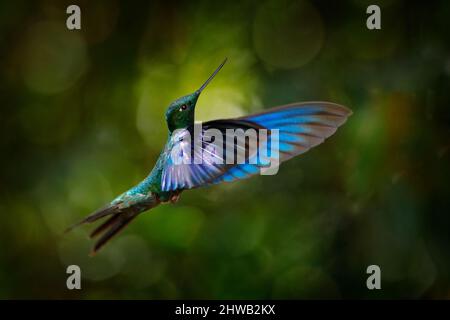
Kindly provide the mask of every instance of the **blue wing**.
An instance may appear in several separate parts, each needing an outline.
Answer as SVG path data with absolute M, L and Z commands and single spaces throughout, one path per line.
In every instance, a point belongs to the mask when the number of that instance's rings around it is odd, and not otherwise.
M 235 153 L 243 152 L 245 156 L 245 163 L 239 164 L 226 164 L 225 153 L 216 152 L 212 143 L 203 141 L 200 150 L 193 150 L 192 144 L 183 143 L 177 139 L 168 144 L 168 151 L 185 155 L 190 152 L 192 158 L 196 156 L 201 157 L 202 163 L 176 164 L 168 158 L 162 174 L 162 191 L 193 188 L 205 185 L 244 179 L 253 175 L 260 173 L 260 169 L 270 165 L 270 157 L 277 156 L 280 163 L 300 154 L 321 143 L 335 132 L 339 126 L 343 124 L 351 113 L 349 109 L 343 106 L 327 102 L 307 102 L 288 105 L 271 109 L 264 112 L 234 119 L 218 120 L 203 123 L 202 141 L 209 129 L 216 129 L 223 134 L 224 148 Z M 267 129 L 269 134 L 267 139 L 258 139 L 258 146 L 269 151 L 266 155 L 260 154 L 259 150 L 251 149 L 247 143 L 244 148 L 229 144 L 226 138 L 227 129 L 241 129 L 245 130 L 250 128 L 255 129 Z M 273 133 L 274 129 L 278 129 L 278 144 L 272 142 Z
M 277 152 L 279 156 L 279 163 L 306 152 L 311 148 L 321 143 L 327 138 L 336 132 L 337 128 L 343 124 L 352 113 L 348 108 L 337 104 L 326 102 L 306 102 L 287 105 L 271 109 L 264 112 L 239 118 L 239 120 L 249 121 L 269 130 L 278 129 L 278 148 L 272 144 L 270 139 L 264 142 L 266 150 L 269 150 L 268 157 L 272 156 L 271 152 Z M 261 168 L 267 166 L 267 160 L 258 153 L 256 156 L 256 164 L 249 163 L 236 165 L 231 168 L 225 173 L 213 180 L 212 183 L 229 182 L 246 178 L 259 173 Z

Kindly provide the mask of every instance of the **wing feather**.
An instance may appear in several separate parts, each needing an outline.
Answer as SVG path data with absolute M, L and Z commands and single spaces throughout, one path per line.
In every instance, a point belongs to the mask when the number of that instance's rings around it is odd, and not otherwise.
M 337 104 L 326 102 L 306 102 L 277 107 L 260 113 L 237 118 L 211 121 L 203 123 L 201 139 L 201 151 L 193 148 L 194 143 L 187 143 L 178 137 L 172 137 L 167 150 L 167 154 L 180 152 L 184 155 L 200 156 L 201 163 L 176 164 L 170 159 L 166 160 L 162 176 L 162 191 L 168 191 L 193 188 L 205 185 L 244 179 L 259 173 L 261 168 L 270 165 L 271 152 L 279 153 L 279 163 L 283 162 L 293 157 L 304 153 L 313 147 L 319 144 L 336 132 L 337 128 L 343 124 L 352 112 L 347 108 Z M 252 150 L 247 142 L 244 147 L 240 146 L 233 141 L 231 146 L 227 138 L 227 129 L 244 129 L 267 129 L 269 133 L 266 140 L 259 138 L 258 145 L 270 151 L 266 157 L 260 155 L 258 150 Z M 231 164 L 226 164 L 226 152 L 222 152 L 220 157 L 215 151 L 213 144 L 209 135 L 208 129 L 217 129 L 223 134 L 224 150 L 231 150 L 237 155 L 244 155 L 245 163 Z M 278 129 L 278 149 L 272 146 L 271 131 Z M 192 132 L 192 127 L 180 135 Z M 215 160 L 222 161 L 219 165 Z

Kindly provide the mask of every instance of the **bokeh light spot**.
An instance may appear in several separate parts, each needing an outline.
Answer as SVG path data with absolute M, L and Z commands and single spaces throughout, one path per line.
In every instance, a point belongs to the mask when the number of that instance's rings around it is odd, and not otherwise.
M 22 72 L 25 83 L 29 89 L 38 93 L 47 94 L 54 94 L 65 90 L 72 86 L 86 71 L 88 65 L 87 50 L 83 38 L 77 33 L 71 32 L 56 22 L 47 21 L 40 22 L 30 27 L 30 30 L 26 38 L 26 45 Z
M 277 1 L 269 0 L 260 7 L 255 18 L 253 29 L 253 39 L 255 49 L 260 58 L 270 66 L 289 69 L 303 66 L 312 60 L 318 53 L 321 49 L 324 37 L 324 26 L 319 12 L 307 1 L 291 1 L 287 0 Z

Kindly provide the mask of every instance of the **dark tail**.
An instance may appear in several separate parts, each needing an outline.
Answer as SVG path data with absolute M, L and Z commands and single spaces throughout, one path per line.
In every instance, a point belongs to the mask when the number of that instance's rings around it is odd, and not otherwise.
M 116 205 L 113 206 L 109 205 L 107 206 L 102 208 L 94 212 L 79 222 L 71 226 L 64 231 L 64 233 L 68 233 L 69 232 L 73 229 L 81 225 L 94 222 L 99 219 L 109 215 L 114 214 L 120 213 L 120 208 Z
M 94 255 L 108 242 L 117 234 L 127 226 L 133 219 L 139 215 L 143 211 L 126 211 L 128 212 L 118 213 L 115 214 L 95 229 L 90 235 L 91 239 L 101 235 L 99 239 L 95 244 L 90 254 L 92 256 Z
M 94 230 L 90 235 L 91 239 L 100 236 L 99 240 L 96 242 L 91 252 L 91 255 L 95 255 L 99 250 L 117 234 L 122 230 L 136 217 L 141 213 L 160 204 L 159 198 L 152 194 L 139 197 L 135 198 L 133 203 L 126 206 L 121 202 L 113 205 L 109 205 L 91 214 L 78 223 L 74 224 L 65 231 L 67 233 L 76 227 L 87 223 L 91 223 L 107 216 L 111 216 Z

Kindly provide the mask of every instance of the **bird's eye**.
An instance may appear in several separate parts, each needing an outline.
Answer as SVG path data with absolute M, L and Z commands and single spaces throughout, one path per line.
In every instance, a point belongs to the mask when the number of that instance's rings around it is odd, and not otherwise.
M 186 110 L 187 109 L 187 105 L 182 105 L 179 110 L 182 111 Z

